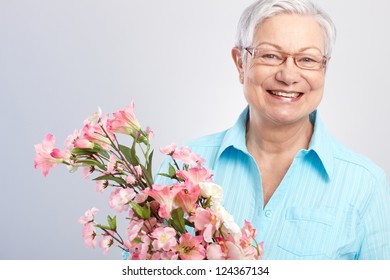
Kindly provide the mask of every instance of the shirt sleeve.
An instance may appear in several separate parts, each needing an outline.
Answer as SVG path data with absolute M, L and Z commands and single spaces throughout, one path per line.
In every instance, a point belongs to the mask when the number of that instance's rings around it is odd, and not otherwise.
M 390 260 L 390 189 L 388 180 L 385 173 L 383 173 L 378 180 L 375 180 L 375 185 L 366 210 L 362 215 L 362 219 L 364 231 L 364 235 L 359 256 L 359 259 L 386 260 Z

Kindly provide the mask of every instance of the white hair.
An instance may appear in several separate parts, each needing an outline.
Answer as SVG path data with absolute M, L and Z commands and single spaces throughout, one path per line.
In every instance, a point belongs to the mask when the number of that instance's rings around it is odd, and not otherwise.
M 325 41 L 325 55 L 330 57 L 336 38 L 336 29 L 334 24 L 330 17 L 321 9 L 313 3 L 308 0 L 259 0 L 254 3 L 245 9 L 239 21 L 236 40 L 236 47 L 243 49 L 252 46 L 254 34 L 258 26 L 265 20 L 271 17 L 281 14 L 294 14 L 308 16 L 312 16 L 318 23 L 324 31 Z M 246 62 L 246 52 L 243 52 L 243 58 Z

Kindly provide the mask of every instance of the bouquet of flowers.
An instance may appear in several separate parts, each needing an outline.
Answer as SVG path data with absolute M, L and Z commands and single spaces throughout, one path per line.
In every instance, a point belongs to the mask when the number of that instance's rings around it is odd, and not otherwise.
M 118 213 L 125 212 L 126 230 L 125 234 L 121 234 L 118 229 L 116 216 L 107 216 L 107 224 L 98 223 L 94 218 L 99 209 L 92 207 L 78 221 L 83 225 L 82 234 L 87 247 L 95 247 L 99 239 L 99 245 L 106 254 L 113 245 L 122 248 L 124 259 L 179 259 L 184 260 L 221 259 L 260 259 L 262 254 L 262 244 L 258 244 L 255 239 L 256 231 L 247 220 L 241 230 L 232 217 L 222 205 L 222 188 L 212 181 L 212 175 L 204 166 L 205 160 L 199 155 L 191 152 L 188 147 L 178 147 L 174 143 L 159 150 L 171 158 L 168 170 L 157 175 L 169 177 L 170 185 L 159 185 L 154 183 L 152 172 L 153 151 L 150 144 L 153 134 L 150 128 L 142 129 L 134 113 L 134 102 L 124 109 L 113 113 L 113 118 L 102 114 L 100 110 L 85 120 L 83 127 L 67 137 L 64 149 L 55 148 L 55 137 L 51 134 L 46 135 L 41 143 L 36 145 L 35 168 L 41 168 L 44 175 L 48 174 L 49 170 L 59 164 L 65 164 L 71 172 L 83 167 L 85 177 L 89 178 L 93 174 L 97 174 L 93 179 L 96 183 L 96 190 L 100 193 L 110 189 L 109 206 Z M 119 134 L 130 136 L 130 145 L 119 144 Z

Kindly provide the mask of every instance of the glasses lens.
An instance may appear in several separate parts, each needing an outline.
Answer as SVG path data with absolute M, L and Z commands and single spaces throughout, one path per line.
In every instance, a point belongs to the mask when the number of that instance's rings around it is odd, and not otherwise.
M 301 68 L 306 69 L 319 69 L 322 67 L 323 63 L 323 58 L 324 57 L 310 54 L 300 54 L 295 57 L 296 64 Z
M 311 69 L 316 70 L 320 69 L 324 66 L 326 61 L 323 56 L 319 53 L 313 52 L 301 53 L 294 55 L 292 55 L 272 49 L 268 49 L 259 47 L 261 48 L 255 48 L 250 51 L 247 48 L 247 50 L 252 56 L 255 62 L 263 65 L 274 66 L 278 66 L 284 63 L 289 56 L 293 57 L 297 66 L 302 69 Z
M 274 66 L 282 64 L 285 59 L 285 56 L 281 53 L 274 50 L 260 49 L 255 49 L 254 56 L 255 59 L 260 63 L 267 65 Z

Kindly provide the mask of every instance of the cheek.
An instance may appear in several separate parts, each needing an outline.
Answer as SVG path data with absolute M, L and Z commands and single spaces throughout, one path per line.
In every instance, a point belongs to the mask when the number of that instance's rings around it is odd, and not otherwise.
M 309 86 L 311 91 L 321 91 L 322 93 L 324 86 L 324 73 L 322 72 L 314 72 L 304 76 L 304 77 L 307 82 Z
M 244 81 L 246 85 L 250 87 L 255 86 L 256 86 L 257 90 L 259 90 L 266 84 L 273 80 L 275 75 L 275 71 L 267 70 L 267 69 L 263 67 L 259 67 L 251 66 L 252 67 L 248 67 L 244 73 Z

